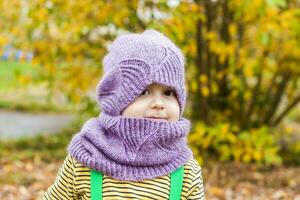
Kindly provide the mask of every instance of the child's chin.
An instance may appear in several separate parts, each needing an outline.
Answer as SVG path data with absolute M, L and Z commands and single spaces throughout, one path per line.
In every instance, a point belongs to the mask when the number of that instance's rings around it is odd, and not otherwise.
M 168 119 L 160 118 L 145 118 L 148 119 L 155 121 L 168 121 Z

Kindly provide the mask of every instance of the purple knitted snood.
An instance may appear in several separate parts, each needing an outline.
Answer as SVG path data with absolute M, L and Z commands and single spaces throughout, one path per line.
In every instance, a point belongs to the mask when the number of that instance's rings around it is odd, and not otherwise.
M 78 160 L 87 166 L 102 172 L 107 175 L 119 180 L 139 181 L 166 175 L 180 167 L 185 161 L 191 157 L 192 153 L 186 144 L 186 136 L 190 129 L 190 122 L 184 118 L 175 122 L 160 122 L 145 118 L 132 118 L 121 116 L 113 117 L 102 112 L 99 117 L 91 119 L 87 121 L 80 133 L 74 137 L 69 150 L 71 154 Z
M 184 58 L 180 50 L 166 37 L 160 33 L 154 30 L 148 30 L 140 34 L 130 34 L 120 37 L 115 40 L 110 48 L 108 53 L 103 62 L 105 73 L 103 78 L 97 86 L 97 91 L 98 103 L 101 105 L 102 111 L 98 117 L 88 120 L 84 125 L 79 133 L 74 136 L 68 148 L 69 153 L 76 159 L 85 165 L 100 172 L 119 180 L 136 181 L 167 175 L 181 166 L 192 156 L 192 152 L 188 146 L 186 137 L 190 130 L 190 121 L 181 116 L 183 112 L 186 99 L 186 94 L 184 84 Z M 142 118 L 126 117 L 121 115 L 123 109 L 126 108 L 150 83 L 157 83 L 173 87 L 176 93 L 180 108 L 180 115 L 178 121 L 157 121 L 147 118 Z

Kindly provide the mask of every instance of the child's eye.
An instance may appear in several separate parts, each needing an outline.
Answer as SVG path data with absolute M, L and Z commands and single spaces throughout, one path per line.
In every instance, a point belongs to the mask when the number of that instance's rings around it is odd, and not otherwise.
M 165 95 L 170 96 L 175 96 L 175 91 L 173 90 L 167 90 L 166 92 L 165 90 Z
M 143 95 L 144 95 L 148 92 L 149 93 L 148 89 L 146 89 L 140 94 Z

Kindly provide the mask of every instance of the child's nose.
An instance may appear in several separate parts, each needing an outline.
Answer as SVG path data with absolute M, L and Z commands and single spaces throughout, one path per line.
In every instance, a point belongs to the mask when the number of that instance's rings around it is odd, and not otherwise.
M 154 109 L 154 108 L 157 109 L 164 109 L 164 103 L 161 97 L 157 96 L 158 97 L 154 97 L 151 103 L 151 108 Z

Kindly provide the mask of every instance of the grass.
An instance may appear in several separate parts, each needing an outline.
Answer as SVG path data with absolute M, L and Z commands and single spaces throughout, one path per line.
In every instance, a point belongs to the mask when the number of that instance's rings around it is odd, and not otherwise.
M 7 61 L 0 61 L 0 92 L 7 91 L 5 90 L 10 89 L 18 86 L 18 81 L 16 80 L 16 76 L 21 74 L 24 75 L 30 75 L 35 76 L 36 74 L 36 70 L 33 68 L 35 68 L 33 64 L 27 62 Z
M 11 161 L 16 160 L 34 160 L 37 156 L 42 159 L 47 161 L 60 160 L 64 158 L 66 154 L 66 147 L 70 140 L 73 134 L 77 132 L 73 129 L 64 130 L 63 132 L 53 135 L 40 135 L 33 137 L 24 138 L 12 140 L 0 141 L 0 157 L 5 158 Z
M 21 102 L 14 102 L 0 99 L 0 109 L 13 110 L 19 111 L 21 112 L 40 113 L 68 113 L 77 109 L 73 106 L 64 106 L 64 107 L 52 104 L 45 104 L 34 102 L 27 101 Z
M 29 109 L 34 111 L 41 110 L 47 110 L 39 105 L 35 103 L 31 103 L 30 100 L 23 97 L 19 93 L 20 89 L 26 90 L 26 88 L 20 83 L 18 79 L 18 75 L 23 75 L 31 77 L 37 77 L 37 72 L 34 65 L 28 62 L 19 62 L 11 60 L 6 61 L 0 61 L 0 109 L 4 109 L 19 110 L 23 111 Z M 50 105 L 49 108 L 53 109 Z M 27 94 L 26 92 L 23 93 Z

